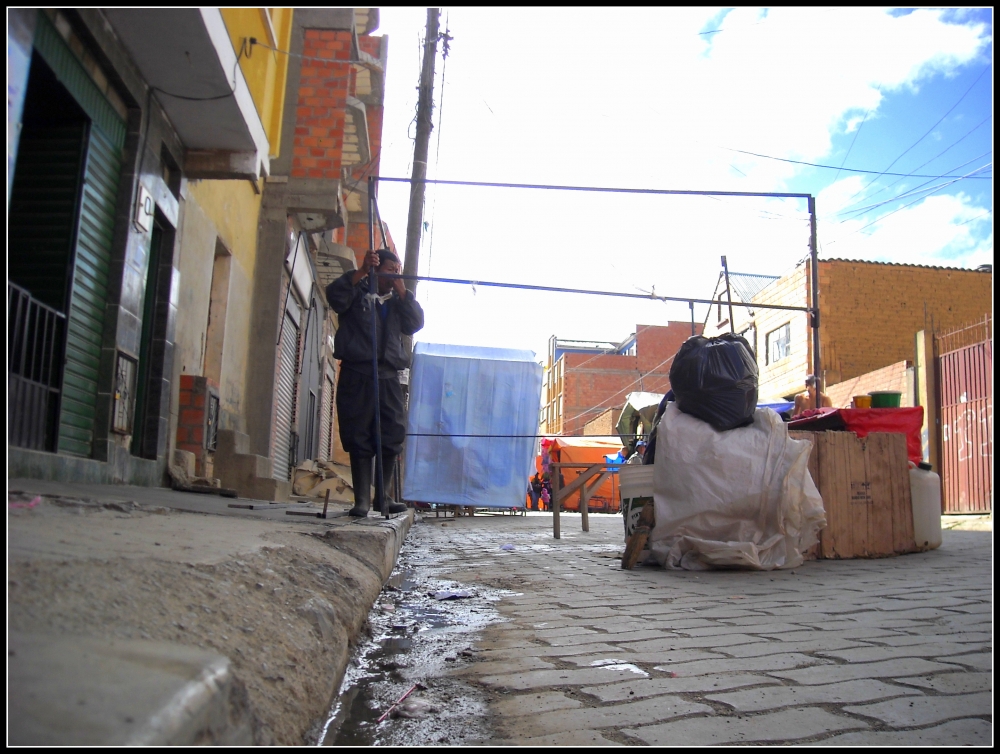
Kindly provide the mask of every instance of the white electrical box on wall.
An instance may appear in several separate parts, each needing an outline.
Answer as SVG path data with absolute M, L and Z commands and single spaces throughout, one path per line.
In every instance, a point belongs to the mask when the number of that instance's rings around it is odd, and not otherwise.
M 135 225 L 144 232 L 149 232 L 153 226 L 154 204 L 151 194 L 145 187 L 140 184 L 135 211 Z

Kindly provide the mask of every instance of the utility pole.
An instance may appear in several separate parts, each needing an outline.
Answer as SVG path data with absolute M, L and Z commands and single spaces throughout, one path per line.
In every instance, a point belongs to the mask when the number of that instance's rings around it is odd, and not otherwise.
M 403 275 L 417 275 L 422 228 L 425 185 L 430 134 L 432 130 L 433 92 L 436 53 L 439 36 L 439 8 L 428 8 L 425 39 L 416 118 L 416 131 L 410 189 L 410 194 Z M 415 295 L 417 280 L 405 280 L 410 295 Z

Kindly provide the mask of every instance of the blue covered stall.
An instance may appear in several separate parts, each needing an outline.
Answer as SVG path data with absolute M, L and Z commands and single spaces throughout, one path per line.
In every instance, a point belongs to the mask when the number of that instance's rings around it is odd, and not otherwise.
M 525 507 L 526 481 L 534 469 L 542 380 L 542 370 L 532 351 L 424 343 L 416 343 L 411 370 L 403 496 L 407 501 L 508 509 Z

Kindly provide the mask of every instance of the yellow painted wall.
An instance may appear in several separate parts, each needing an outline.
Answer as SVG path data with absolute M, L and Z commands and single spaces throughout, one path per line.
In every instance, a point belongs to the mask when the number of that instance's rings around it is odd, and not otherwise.
M 265 48 L 261 45 L 286 51 L 290 48 L 293 8 L 222 8 L 221 12 L 236 53 L 245 52 L 240 58 L 240 65 L 267 136 L 271 152 L 270 157 L 277 157 L 281 138 L 281 127 L 288 68 L 288 55 Z M 260 44 L 251 46 L 248 41 L 253 36 Z
M 188 190 L 206 216 L 214 223 L 224 244 L 245 270 L 252 271 L 255 265 L 258 225 L 262 197 L 254 191 L 253 185 L 248 181 L 224 180 L 193 180 L 188 183 Z

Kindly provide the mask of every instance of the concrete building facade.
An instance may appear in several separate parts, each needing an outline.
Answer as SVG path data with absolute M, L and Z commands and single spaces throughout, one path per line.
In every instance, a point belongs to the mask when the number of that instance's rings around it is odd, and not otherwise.
M 9 320 L 14 323 L 9 346 L 9 474 L 86 481 L 170 484 L 170 467 L 183 467 L 184 474 L 212 478 L 246 496 L 275 499 L 289 494 L 291 467 L 305 459 L 329 459 L 337 454 L 332 342 L 337 322 L 325 303 L 324 289 L 337 275 L 356 268 L 369 243 L 366 178 L 378 173 L 387 39 L 371 35 L 378 25 L 378 9 L 12 9 L 8 15 L 8 204 L 11 217 L 8 284 Z
M 245 222 L 255 223 L 261 186 L 277 141 L 275 100 L 266 96 L 285 86 L 283 60 L 249 44 L 251 38 L 278 49 L 293 12 L 289 9 L 247 9 L 240 11 L 201 9 L 11 9 L 8 13 L 8 91 L 9 323 L 9 474 L 69 480 L 163 484 L 172 459 L 178 418 L 179 374 L 216 375 L 213 422 L 239 423 L 247 334 L 238 328 L 256 244 L 246 241 Z M 214 267 L 226 265 L 237 294 L 227 317 L 211 309 Z M 229 351 L 211 345 L 224 339 L 233 346 Z

